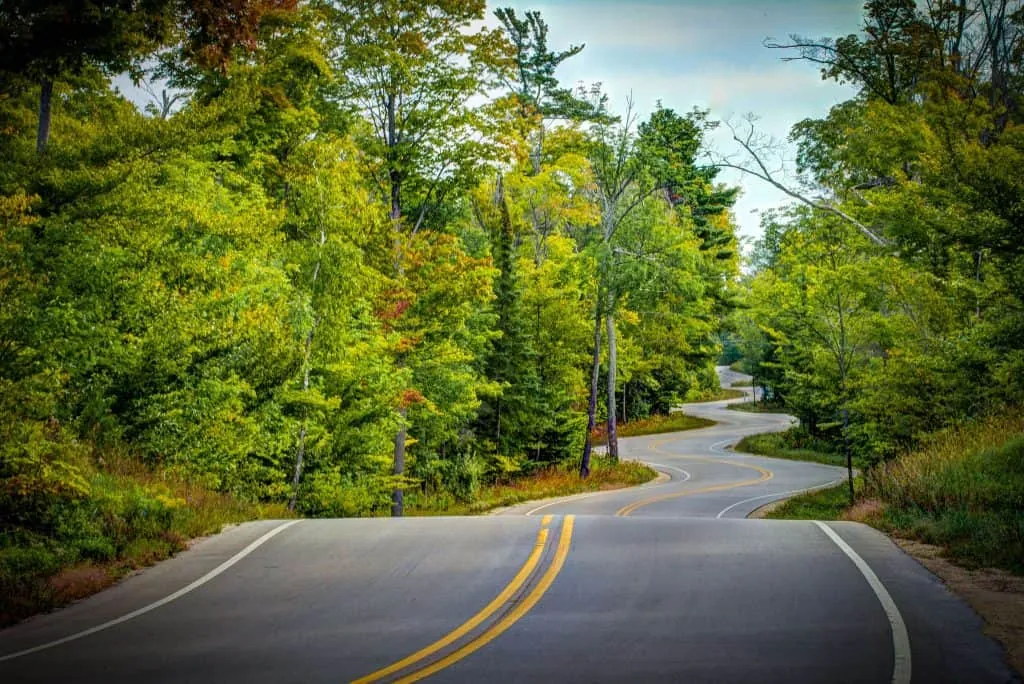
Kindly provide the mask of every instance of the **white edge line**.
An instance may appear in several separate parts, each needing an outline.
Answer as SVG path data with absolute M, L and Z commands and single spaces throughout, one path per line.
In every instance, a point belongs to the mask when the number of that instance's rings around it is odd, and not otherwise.
M 677 467 L 673 466 L 649 462 L 645 464 L 654 468 L 661 468 L 673 470 L 683 474 L 685 477 L 678 481 L 683 482 L 688 481 L 692 477 L 689 472 Z M 668 482 L 663 484 L 669 484 Z
M 713 444 L 709 447 L 709 451 L 720 453 L 725 453 L 721 447 L 738 441 L 736 438 L 732 438 L 723 440 Z
M 595 496 L 605 492 L 592 492 L 590 493 L 575 495 L 565 498 L 561 498 L 555 501 L 549 502 L 530 510 L 523 515 L 530 516 L 534 513 L 541 510 L 554 505 L 585 499 Z
M 881 581 L 864 559 L 857 554 L 833 529 L 819 521 L 813 521 L 851 560 L 867 581 L 881 604 L 890 624 L 894 651 L 894 661 L 892 679 L 892 684 L 909 684 L 911 680 L 911 652 L 908 632 L 897 606 Z
M 83 638 L 123 623 L 170 603 L 198 588 L 218 576 L 276 535 L 300 520 L 294 520 L 282 524 L 266 533 L 230 558 L 191 583 L 175 592 L 143 607 L 101 624 L 59 639 L 16 652 L 0 656 L 0 662 L 14 659 Z
M 750 498 L 732 504 L 724 509 L 716 515 L 716 519 L 721 519 L 724 514 L 736 507 L 750 502 L 773 497 L 779 497 L 804 493 L 808 493 L 827 488 L 842 482 L 846 478 L 839 478 L 830 482 L 803 489 L 793 490 L 782 492 L 778 492 Z
M 528 511 L 523 515 L 530 516 L 536 512 L 551 506 L 578 501 L 600 495 L 621 493 L 629 490 L 616 489 L 618 490 L 612 490 L 573 495 L 555 500 L 541 505 Z M 640 485 L 640 488 L 652 489 L 676 483 L 688 481 L 692 477 L 690 473 L 680 468 L 654 463 L 640 462 L 652 467 L 675 470 L 686 476 L 681 479 L 672 479 L 667 482 L 651 485 Z

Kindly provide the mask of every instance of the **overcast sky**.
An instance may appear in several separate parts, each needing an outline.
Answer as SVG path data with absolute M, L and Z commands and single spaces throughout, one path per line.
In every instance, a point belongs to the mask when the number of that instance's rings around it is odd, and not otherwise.
M 793 124 L 808 117 L 823 117 L 832 105 L 851 97 L 852 89 L 821 80 L 819 71 L 808 62 L 780 62 L 781 51 L 765 49 L 761 43 L 767 36 L 783 40 L 793 33 L 812 37 L 844 35 L 858 31 L 864 2 L 856 0 L 648 0 L 638 2 L 607 0 L 502 0 L 496 3 L 489 0 L 489 11 L 498 6 L 540 10 L 550 27 L 549 46 L 556 51 L 573 44 L 586 43 L 583 53 L 564 63 L 558 75 L 564 84 L 602 82 L 616 113 L 621 113 L 631 92 L 644 118 L 659 101 L 682 114 L 696 106 L 710 109 L 714 119 L 725 119 L 752 113 L 760 117 L 758 125 L 764 131 L 784 140 Z M 719 178 L 744 189 L 735 211 L 741 234 L 756 237 L 760 232 L 757 211 L 784 203 L 784 195 L 756 179 L 743 177 L 737 172 L 725 171 Z M 713 144 L 722 154 L 735 150 L 729 139 L 716 134 Z

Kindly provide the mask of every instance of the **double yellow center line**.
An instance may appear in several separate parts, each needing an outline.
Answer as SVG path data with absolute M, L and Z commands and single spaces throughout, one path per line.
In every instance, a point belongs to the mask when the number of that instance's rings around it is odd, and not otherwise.
M 686 460 L 693 461 L 731 465 L 736 467 L 753 470 L 759 473 L 759 478 L 714 485 L 640 499 L 624 506 L 615 512 L 615 516 L 628 516 L 639 508 L 663 501 L 692 495 L 725 490 L 747 486 L 764 482 L 773 478 L 774 474 L 768 470 L 755 465 L 721 459 L 696 456 L 685 456 Z M 657 448 L 663 444 L 673 441 L 673 438 L 652 442 L 648 448 L 656 453 L 667 455 L 676 455 L 663 453 Z
M 766 481 L 774 477 L 771 472 L 756 466 L 738 464 L 730 462 L 729 465 L 736 465 L 761 471 L 761 476 L 757 478 L 736 482 L 727 483 L 682 491 L 651 497 L 633 502 L 619 509 L 615 515 L 620 516 L 627 516 L 642 507 L 663 501 L 692 495 L 725 490 L 751 485 Z
M 569 515 L 564 518 L 554 555 L 543 574 L 537 580 L 535 572 L 543 557 L 549 541 L 549 525 L 553 516 L 545 515 L 542 520 L 535 544 L 524 564 L 504 589 L 486 606 L 453 631 L 420 650 L 388 666 L 356 680 L 352 684 L 367 684 L 381 681 L 397 673 L 406 672 L 394 681 L 398 684 L 416 682 L 444 669 L 475 652 L 497 638 L 531 610 L 548 590 L 563 567 L 570 548 L 575 516 Z M 469 636 L 480 626 L 504 609 L 498 618 L 475 636 Z M 536 580 L 524 597 L 516 599 L 531 579 Z M 465 642 L 440 657 L 435 657 L 461 641 Z

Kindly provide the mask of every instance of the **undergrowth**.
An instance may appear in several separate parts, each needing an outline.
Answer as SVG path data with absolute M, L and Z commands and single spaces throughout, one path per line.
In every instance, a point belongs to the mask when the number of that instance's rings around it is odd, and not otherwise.
M 690 430 L 708 427 L 715 425 L 714 421 L 684 414 L 685 413 L 678 412 L 667 415 L 655 415 L 647 418 L 619 424 L 617 428 L 618 437 L 630 437 Z M 593 444 L 600 444 L 606 441 L 607 430 L 606 425 L 602 423 L 596 427 L 592 434 Z
M 473 501 L 462 501 L 447 493 L 406 491 L 406 514 L 423 516 L 432 515 L 474 515 L 504 506 L 508 506 L 529 501 L 593 491 L 600 491 L 638 485 L 654 479 L 657 475 L 656 471 L 645 465 L 634 461 L 619 461 L 597 456 L 592 459 L 590 477 L 584 480 L 579 477 L 578 464 L 570 462 L 551 466 L 511 480 L 482 486 Z
M 7 480 L 0 494 L 0 506 L 5 514 L 0 530 L 0 626 L 6 626 L 35 613 L 50 610 L 104 588 L 132 570 L 155 563 L 185 548 L 190 539 L 219 531 L 226 524 L 267 517 L 290 517 L 283 505 L 265 506 L 244 503 L 233 497 L 208 490 L 183 477 L 167 472 L 155 471 L 126 456 L 108 454 L 97 464 L 79 463 L 76 467 L 79 486 L 65 492 L 18 490 L 14 478 Z
M 845 456 L 829 441 L 816 437 L 799 427 L 795 427 L 783 432 L 749 435 L 740 440 L 735 447 L 737 451 L 791 460 L 807 461 L 831 465 L 846 466 Z M 859 466 L 858 460 L 854 458 L 854 467 Z

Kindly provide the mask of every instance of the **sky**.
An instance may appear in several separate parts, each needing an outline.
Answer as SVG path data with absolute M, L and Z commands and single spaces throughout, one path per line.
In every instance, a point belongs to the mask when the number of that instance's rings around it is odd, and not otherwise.
M 784 51 L 764 48 L 764 38 L 786 39 L 791 33 L 813 37 L 845 35 L 859 31 L 863 0 L 527 0 L 488 0 L 489 23 L 498 25 L 492 11 L 499 6 L 538 10 L 549 26 L 549 47 L 555 51 L 585 43 L 584 52 L 564 62 L 557 74 L 564 85 L 601 83 L 614 113 L 622 114 L 631 95 L 642 121 L 659 102 L 683 114 L 696 106 L 710 110 L 712 120 L 730 120 L 753 114 L 761 131 L 784 141 L 792 125 L 802 119 L 824 117 L 832 105 L 852 97 L 853 89 L 822 79 L 816 66 L 801 61 L 783 62 Z M 741 237 L 755 238 L 761 234 L 759 212 L 789 202 L 786 196 L 764 182 L 733 170 L 723 170 L 718 179 L 743 189 L 734 210 Z M 723 157 L 737 152 L 737 147 L 723 126 L 709 136 L 709 143 Z M 126 75 L 114 80 L 125 94 L 141 104 L 152 98 L 132 85 Z
M 557 52 L 571 44 L 586 44 L 582 53 L 563 63 L 558 75 L 564 85 L 601 82 L 614 112 L 622 114 L 631 93 L 642 119 L 660 102 L 682 114 L 697 106 L 710 109 L 713 120 L 730 120 L 754 113 L 760 130 L 784 141 L 792 125 L 805 118 L 823 118 L 832 106 L 853 96 L 853 89 L 822 79 L 816 66 L 802 61 L 782 62 L 783 51 L 763 48 L 764 38 L 786 39 L 791 33 L 813 37 L 845 35 L 858 32 L 862 14 L 863 0 L 643 0 L 639 2 L 607 0 L 501 0 L 496 4 L 489 0 L 489 13 L 497 6 L 539 10 L 549 26 L 549 47 Z M 718 178 L 743 190 L 734 210 L 741 235 L 755 237 L 760 234 L 758 211 L 786 203 L 785 195 L 763 182 L 736 171 L 724 170 Z M 708 139 L 719 154 L 728 155 L 738 149 L 722 126 Z

